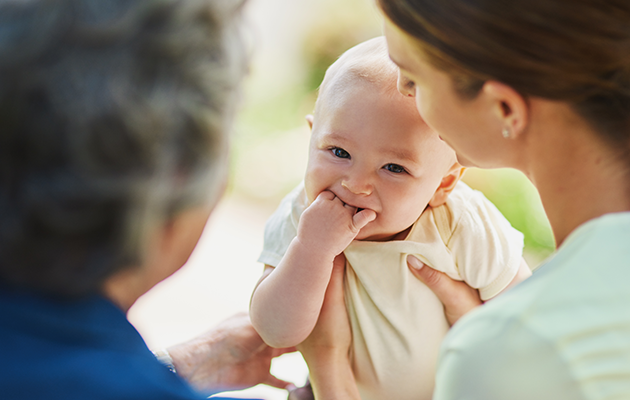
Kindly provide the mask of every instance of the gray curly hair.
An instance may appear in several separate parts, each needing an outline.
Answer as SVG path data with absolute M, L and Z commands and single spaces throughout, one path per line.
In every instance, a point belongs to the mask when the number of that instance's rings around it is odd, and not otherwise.
M 225 180 L 230 126 L 238 94 L 238 86 L 246 68 L 243 46 L 237 26 L 242 0 L 152 0 L 0 0 L 0 283 L 63 296 L 79 296 L 99 292 L 104 281 L 118 270 L 142 263 L 148 229 L 184 209 L 217 200 Z

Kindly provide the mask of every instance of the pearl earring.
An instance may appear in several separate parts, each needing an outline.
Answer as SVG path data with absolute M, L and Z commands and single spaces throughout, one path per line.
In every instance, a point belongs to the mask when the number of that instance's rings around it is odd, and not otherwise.
M 508 128 L 506 127 L 504 128 L 503 128 L 502 132 L 502 136 L 505 138 L 509 138 L 510 136 L 510 132 Z

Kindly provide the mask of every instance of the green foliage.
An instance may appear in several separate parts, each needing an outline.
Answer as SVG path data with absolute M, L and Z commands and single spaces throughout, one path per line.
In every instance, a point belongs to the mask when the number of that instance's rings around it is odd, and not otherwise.
M 379 20 L 374 9 L 362 0 L 344 0 L 344 6 L 335 1 L 322 2 L 325 6 L 321 7 L 322 17 L 316 19 L 307 32 L 304 40 L 303 57 L 307 66 L 306 85 L 311 91 L 318 88 L 324 76 L 326 69 L 345 51 L 359 43 L 382 34 Z
M 556 248 L 550 225 L 544 211 L 537 191 L 528 179 L 521 173 L 515 170 L 505 169 L 490 170 L 470 169 L 465 174 L 463 180 L 472 187 L 484 193 L 488 199 L 492 201 L 513 226 L 525 235 L 525 252 L 537 262 L 549 255 Z

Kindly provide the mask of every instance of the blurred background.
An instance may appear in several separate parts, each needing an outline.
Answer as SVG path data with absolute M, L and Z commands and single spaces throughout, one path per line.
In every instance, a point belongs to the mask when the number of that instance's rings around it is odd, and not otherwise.
M 188 262 L 182 269 L 141 298 L 130 310 L 129 317 L 152 349 L 165 347 L 193 337 L 239 311 L 247 312 L 250 295 L 262 271 L 262 265 L 256 262 L 262 246 L 264 224 L 283 196 L 301 180 L 306 166 L 309 133 L 304 116 L 312 111 L 317 89 L 326 69 L 341 53 L 358 43 L 381 34 L 381 18 L 372 0 L 249 0 L 245 10 L 245 32 L 251 56 L 251 71 L 244 85 L 242 105 L 235 125 L 230 182 L 226 194 L 209 221 L 199 244 Z M 463 178 L 470 186 L 483 192 L 525 237 L 525 256 L 531 268 L 536 268 L 553 249 L 553 239 L 537 193 L 527 179 L 519 172 L 508 170 L 468 170 Z M 272 370 L 278 377 L 302 384 L 307 376 L 307 369 L 299 354 L 284 355 L 273 364 Z M 231 395 L 239 397 L 258 397 L 270 400 L 286 399 L 286 391 L 260 386 Z

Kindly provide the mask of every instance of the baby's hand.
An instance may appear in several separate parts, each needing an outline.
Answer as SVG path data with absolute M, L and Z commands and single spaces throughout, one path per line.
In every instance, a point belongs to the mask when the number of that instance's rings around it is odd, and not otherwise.
M 358 212 L 356 208 L 345 204 L 330 191 L 324 191 L 318 195 L 314 202 L 306 209 L 300 218 L 298 229 L 298 240 L 312 249 L 328 254 L 333 258 L 344 251 L 363 227 L 376 218 L 374 210 L 365 209 Z

